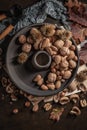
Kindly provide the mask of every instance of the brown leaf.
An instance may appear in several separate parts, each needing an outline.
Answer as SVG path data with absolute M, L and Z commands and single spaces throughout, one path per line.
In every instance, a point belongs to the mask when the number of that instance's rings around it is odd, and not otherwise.
M 74 23 L 74 24 L 71 25 L 71 32 L 72 30 L 73 37 L 75 40 L 79 40 L 80 42 L 84 41 L 87 34 L 86 35 L 87 31 L 87 28 L 85 28 L 79 25 Z

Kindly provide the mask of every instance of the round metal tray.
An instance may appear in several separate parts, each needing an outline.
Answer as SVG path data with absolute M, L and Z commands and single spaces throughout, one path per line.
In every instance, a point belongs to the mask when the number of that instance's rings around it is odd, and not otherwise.
M 40 74 L 44 77 L 45 77 L 49 70 L 50 69 L 37 71 L 32 67 L 31 61 L 31 57 L 30 60 L 29 58 L 30 62 L 28 60 L 28 66 L 25 64 L 21 65 L 15 62 L 15 58 L 16 58 L 18 54 L 18 50 L 20 47 L 21 46 L 17 44 L 17 39 L 19 36 L 19 35 L 23 34 L 27 35 L 27 32 L 33 27 L 38 27 L 44 24 L 46 23 L 44 23 L 42 24 L 35 24 L 24 28 L 17 33 L 12 39 L 8 47 L 6 58 L 6 63 L 8 71 L 8 73 L 10 77 L 17 87 L 18 87 L 24 91 L 30 94 L 37 96 L 46 96 L 53 95 L 61 91 L 66 87 L 69 85 L 76 75 L 78 69 L 79 63 L 79 59 L 77 47 L 76 48 L 76 52 L 75 52 L 78 58 L 77 65 L 75 69 L 73 70 L 72 75 L 69 80 L 67 80 L 63 83 L 62 84 L 60 88 L 58 89 L 53 90 L 49 90 L 45 91 L 40 89 L 33 81 L 32 83 L 32 79 L 38 74 Z M 75 42 L 72 40 L 74 45 L 76 46 Z M 31 54 L 35 52 L 31 52 L 30 55 L 33 55 Z

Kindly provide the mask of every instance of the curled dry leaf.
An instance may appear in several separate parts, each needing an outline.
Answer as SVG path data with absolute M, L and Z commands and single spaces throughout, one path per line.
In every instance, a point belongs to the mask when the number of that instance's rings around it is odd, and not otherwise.
M 66 104 L 70 102 L 68 101 L 70 101 L 68 97 L 61 97 L 59 101 L 59 102 L 61 105 L 65 105 Z
M 80 99 L 80 103 L 81 107 L 87 107 L 87 103 L 86 99 L 82 99 L 81 101 Z
M 70 112 L 71 115 L 73 115 L 77 116 L 81 114 L 81 110 L 76 106 L 74 106 Z
M 75 103 L 77 103 L 79 100 L 80 99 L 78 94 L 74 94 L 70 96 L 70 100 L 74 102 Z

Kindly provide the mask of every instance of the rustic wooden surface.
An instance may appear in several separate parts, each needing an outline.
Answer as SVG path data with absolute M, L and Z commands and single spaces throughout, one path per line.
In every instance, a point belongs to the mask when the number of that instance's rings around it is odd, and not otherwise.
M 75 118 L 68 115 L 68 113 L 71 108 L 72 104 L 67 105 L 65 108 L 64 114 L 62 116 L 60 121 L 58 122 L 54 122 L 48 119 L 49 115 L 49 112 L 43 112 L 45 111 L 41 109 L 41 106 L 39 112 L 35 113 L 33 113 L 31 112 L 31 108 L 26 108 L 24 107 L 24 103 L 25 99 L 21 97 L 20 98 L 18 101 L 19 102 L 14 102 L 11 106 L 9 97 L 5 94 L 4 89 L 1 87 L 0 88 L 0 130 L 87 130 L 87 108 L 82 109 L 82 114 L 79 116 Z M 38 0 L 15 0 L 0 0 L 0 9 L 8 9 L 12 4 L 16 2 L 17 3 L 21 3 L 22 6 L 25 7 L 32 4 L 36 2 Z M 11 113 L 13 108 L 19 108 L 19 113 L 16 115 L 14 115 Z M 6 44 L 8 45 L 10 40 L 11 39 L 7 38 L 6 39 L 3 44 L 3 45 L 0 45 L 1 46 L 3 46 L 4 48 L 6 47 L 5 43 Z M 5 95 L 5 99 L 3 100 L 1 100 L 1 96 L 3 92 Z M 8 3 L 9 1 L 9 5 Z M 7 6 L 8 4 L 8 8 Z M 0 74 L 1 76 L 1 72 Z M 1 86 L 1 83 L 0 85 Z M 42 104 L 41 105 L 42 107 Z

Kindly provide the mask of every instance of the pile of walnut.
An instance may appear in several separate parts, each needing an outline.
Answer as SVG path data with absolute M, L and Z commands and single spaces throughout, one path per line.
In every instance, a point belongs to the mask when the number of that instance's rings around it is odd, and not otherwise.
M 44 81 L 44 78 L 40 75 L 36 75 L 36 76 L 33 81 L 37 83 L 38 87 L 39 85 L 42 90 L 48 90 L 48 89 L 52 90 L 57 89 L 61 87 L 61 83 L 64 82 L 65 82 L 65 80 L 70 78 L 72 74 L 73 69 L 76 67 L 76 63 L 78 58 L 77 57 L 75 54 L 75 47 L 72 43 L 71 39 L 72 35 L 70 31 L 63 29 L 58 29 L 58 27 L 56 25 L 52 24 L 45 24 L 37 28 L 36 27 L 32 27 L 30 31 L 29 30 L 29 35 L 27 37 L 24 35 L 20 35 L 19 38 L 19 43 L 22 44 L 22 51 L 19 55 L 18 58 L 18 62 L 23 64 L 24 63 L 27 61 L 28 57 L 28 55 L 32 49 L 37 50 L 44 50 L 49 53 L 50 56 L 51 54 L 52 60 L 50 68 L 50 71 L 47 77 L 47 81 Z

